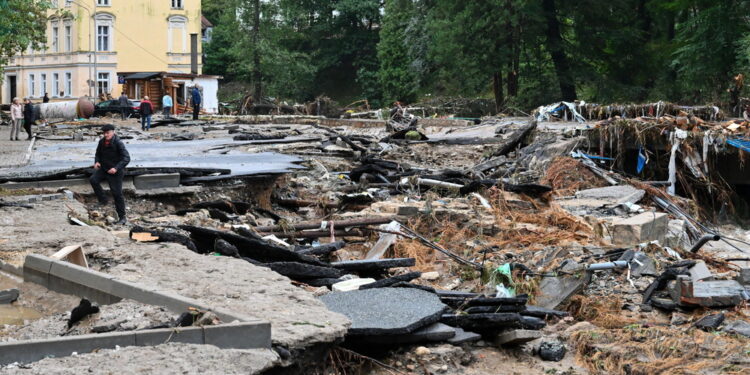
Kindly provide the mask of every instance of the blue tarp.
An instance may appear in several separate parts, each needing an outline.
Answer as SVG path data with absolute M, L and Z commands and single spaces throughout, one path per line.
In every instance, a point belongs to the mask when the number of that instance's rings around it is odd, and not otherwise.
M 750 140 L 746 139 L 741 139 L 737 138 L 735 139 L 729 139 L 725 142 L 730 145 L 750 153 Z

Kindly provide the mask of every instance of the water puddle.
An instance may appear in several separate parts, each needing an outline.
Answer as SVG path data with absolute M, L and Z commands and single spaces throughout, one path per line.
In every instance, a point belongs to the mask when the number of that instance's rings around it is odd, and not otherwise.
M 34 309 L 12 305 L 0 305 L 0 325 L 23 325 L 26 321 L 39 319 L 43 316 Z

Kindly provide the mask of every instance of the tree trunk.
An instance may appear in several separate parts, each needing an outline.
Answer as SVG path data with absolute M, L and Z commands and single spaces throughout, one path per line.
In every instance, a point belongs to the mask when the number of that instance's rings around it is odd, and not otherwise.
M 260 35 L 260 0 L 254 0 L 254 15 L 253 36 L 252 34 L 254 51 L 253 56 L 253 74 L 252 72 L 254 86 L 253 99 L 254 103 L 260 103 L 262 92 L 262 76 L 260 68 L 260 53 L 259 49 Z
M 563 47 L 563 42 L 560 29 L 560 24 L 557 15 L 555 0 L 542 0 L 542 3 L 547 24 L 546 37 L 547 35 L 547 46 L 554 64 L 560 87 L 562 98 L 565 101 L 573 101 L 577 98 L 575 84 L 569 63 Z
M 510 52 L 510 57 L 508 61 L 507 86 L 507 97 L 513 97 L 517 96 L 518 88 L 518 68 L 520 56 L 518 26 L 514 27 L 512 20 L 517 16 L 511 0 L 506 0 L 506 9 L 508 10 L 509 18 L 506 24 L 506 47 Z
M 504 105 L 503 89 L 502 74 L 499 72 L 495 72 L 493 75 L 493 91 L 495 100 L 496 108 L 496 113 L 500 113 Z

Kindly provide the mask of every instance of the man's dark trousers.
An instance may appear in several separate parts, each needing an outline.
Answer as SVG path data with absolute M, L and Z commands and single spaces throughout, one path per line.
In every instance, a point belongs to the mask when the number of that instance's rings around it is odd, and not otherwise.
M 122 186 L 124 177 L 124 170 L 119 170 L 114 174 L 108 174 L 103 167 L 95 170 L 94 174 L 90 178 L 90 182 L 100 203 L 106 204 L 108 200 L 101 186 L 101 182 L 106 179 L 108 183 L 113 196 L 117 213 L 119 219 L 125 218 L 125 203 L 122 190 Z
M 193 118 L 194 120 L 198 120 L 199 118 L 200 105 L 193 105 Z

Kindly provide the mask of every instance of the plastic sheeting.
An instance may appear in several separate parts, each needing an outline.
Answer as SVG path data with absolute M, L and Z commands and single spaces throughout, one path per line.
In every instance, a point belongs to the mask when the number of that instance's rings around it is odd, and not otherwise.
M 573 118 L 571 119 L 581 123 L 587 122 L 586 120 L 579 112 L 577 108 L 581 105 L 585 105 L 585 101 L 579 104 L 568 102 L 559 102 L 544 106 L 540 106 L 536 111 L 536 115 L 535 117 L 537 121 L 549 121 L 552 117 L 563 118 L 559 114 L 567 108 Z

